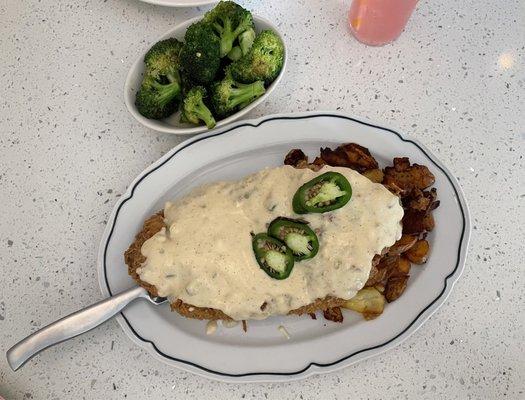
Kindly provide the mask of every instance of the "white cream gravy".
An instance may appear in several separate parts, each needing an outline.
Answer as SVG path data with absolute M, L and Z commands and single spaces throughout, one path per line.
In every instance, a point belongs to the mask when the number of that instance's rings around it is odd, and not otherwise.
M 215 308 L 221 310 L 235 320 L 250 319 L 263 319 L 271 315 L 283 314 L 328 296 L 350 299 L 361 289 L 368 278 L 373 257 L 401 237 L 403 211 L 398 198 L 380 184 L 374 183 L 355 171 L 345 168 L 325 167 L 318 172 L 286 166 L 275 168 L 268 168 L 235 182 L 219 182 L 193 190 L 190 194 L 173 202 L 166 203 L 164 211 L 166 227 L 144 243 L 141 250 L 147 260 L 138 271 L 141 279 L 155 286 L 160 294 L 172 300 L 179 299 L 194 306 Z M 278 216 L 306 219 L 318 235 L 320 245 L 319 252 L 313 259 L 297 262 L 289 277 L 284 280 L 271 279 L 258 265 L 253 254 L 250 233 L 265 232 L 269 223 Z M 302 184 L 327 171 L 335 171 L 344 175 L 352 185 L 352 198 L 344 207 L 328 213 L 297 215 L 292 210 L 292 197 Z

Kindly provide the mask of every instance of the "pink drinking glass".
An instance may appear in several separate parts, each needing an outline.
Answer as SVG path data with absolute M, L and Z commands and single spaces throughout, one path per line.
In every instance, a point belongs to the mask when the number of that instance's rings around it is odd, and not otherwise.
M 350 29 L 355 37 L 361 42 L 373 46 L 380 46 L 393 41 L 400 35 L 407 23 L 418 1 L 419 0 L 353 0 L 349 14 L 349 21 Z

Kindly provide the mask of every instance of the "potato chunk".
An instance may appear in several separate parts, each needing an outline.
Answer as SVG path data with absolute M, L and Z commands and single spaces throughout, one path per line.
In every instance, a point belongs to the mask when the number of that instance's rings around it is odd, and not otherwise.
M 375 287 L 367 287 L 362 289 L 352 298 L 345 303 L 343 307 L 361 313 L 366 320 L 373 319 L 380 315 L 383 311 L 385 303 L 385 298 Z
M 404 234 L 393 246 L 391 246 L 388 252 L 388 255 L 399 255 L 405 252 L 411 248 L 416 242 L 417 241 L 417 237 L 412 235 L 408 235 Z
M 393 272 L 392 270 L 391 276 L 403 276 L 408 275 L 410 271 L 411 265 L 410 261 L 406 258 L 401 256 L 397 263 L 396 268 Z
M 393 185 L 394 187 L 402 189 L 402 197 L 414 189 L 418 189 L 422 190 L 434 184 L 435 178 L 426 166 L 415 164 L 417 163 L 411 164 L 407 157 L 403 157 L 399 158 L 394 158 L 393 162 L 394 166 L 392 167 L 386 167 L 384 170 L 385 177 L 383 183 L 388 186 Z
M 405 254 L 409 261 L 416 264 L 423 264 L 427 261 L 428 257 L 429 250 L 430 248 L 428 240 L 420 240 L 415 243 L 413 247 L 408 250 Z
M 321 148 L 320 153 L 322 158 L 328 165 L 346 167 L 362 172 L 372 169 L 378 169 L 378 163 L 370 153 L 368 149 L 355 143 L 347 143 L 339 146 L 334 150 L 327 148 Z
M 291 149 L 285 157 L 284 162 L 285 165 L 288 165 L 296 167 L 307 164 L 308 160 L 308 158 L 302 150 L 298 149 Z
M 383 181 L 384 175 L 383 171 L 378 168 L 374 168 L 376 169 L 370 169 L 363 172 L 362 175 L 366 176 L 367 178 L 373 182 L 377 183 L 381 183 Z
M 389 278 L 386 285 L 385 292 L 385 296 L 386 300 L 390 303 L 399 298 L 406 288 L 409 276 L 394 276 Z

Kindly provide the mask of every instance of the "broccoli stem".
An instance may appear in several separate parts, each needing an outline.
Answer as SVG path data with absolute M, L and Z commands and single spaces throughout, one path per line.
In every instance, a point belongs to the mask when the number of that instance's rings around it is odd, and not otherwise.
M 239 34 L 232 30 L 232 26 L 230 18 L 221 18 L 223 25 L 217 24 L 219 23 L 214 23 L 213 26 L 219 34 L 220 38 L 220 56 L 221 58 L 227 55 L 231 50 L 233 46 L 233 42 L 238 35 Z
M 243 32 L 245 28 L 241 26 L 232 31 L 231 26 L 229 19 L 224 24 L 224 29 L 220 32 L 221 40 L 221 49 L 220 54 L 221 58 L 229 54 L 233 47 L 233 44 L 236 38 Z
M 233 47 L 234 38 L 233 34 L 227 35 L 223 33 L 221 36 L 220 47 L 220 56 L 221 58 L 225 56 L 231 51 Z
M 239 43 L 240 50 L 242 51 L 242 55 L 246 55 L 251 48 L 253 44 L 256 34 L 253 28 L 250 28 L 239 35 L 238 39 Z
M 240 26 L 237 27 L 233 33 L 233 37 L 236 38 L 245 31 L 246 31 L 246 29 L 245 27 L 240 25 Z
M 212 24 L 212 25 L 217 32 L 217 33 L 222 34 L 223 30 L 223 27 L 218 23 L 216 22 Z
M 227 54 L 227 56 L 230 60 L 235 61 L 241 58 L 243 54 L 243 53 L 240 46 L 234 46 L 231 51 Z
M 157 82 L 152 82 L 152 86 L 158 91 L 158 100 L 159 104 L 163 106 L 167 104 L 175 97 L 179 95 L 181 89 L 179 84 L 177 80 L 175 80 L 168 84 L 164 85 Z
M 254 99 L 264 94 L 265 90 L 264 83 L 261 81 L 257 81 L 250 84 L 242 84 L 238 83 L 236 88 L 232 88 L 232 94 L 230 99 L 232 107 L 236 107 L 240 105 L 245 106 L 251 102 Z
M 201 102 L 200 103 L 196 105 L 193 111 L 198 117 L 200 120 L 204 121 L 208 129 L 212 129 L 216 124 L 216 122 L 212 114 L 208 108 Z
M 166 76 L 170 83 L 175 83 L 180 81 L 180 77 L 178 71 L 174 70 L 176 71 L 172 71 L 166 74 Z

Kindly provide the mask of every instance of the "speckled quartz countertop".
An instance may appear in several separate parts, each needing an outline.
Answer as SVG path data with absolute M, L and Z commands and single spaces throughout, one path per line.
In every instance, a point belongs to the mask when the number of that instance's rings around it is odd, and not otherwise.
M 162 398 L 273 399 L 483 399 L 525 399 L 525 259 L 524 255 L 525 195 L 525 11 L 522 1 L 457 0 L 453 2 L 421 1 L 406 31 L 396 43 L 380 48 L 367 47 L 354 40 L 347 30 L 346 15 L 350 1 L 317 1 L 243 2 L 257 13 L 275 22 L 289 41 L 289 66 L 283 84 L 276 89 L 270 100 L 251 113 L 251 118 L 277 112 L 339 109 L 412 134 L 434 151 L 460 181 L 471 208 L 473 232 L 466 269 L 447 302 L 420 330 L 396 349 L 338 372 L 288 384 L 221 384 L 167 367 L 131 342 L 113 320 L 89 333 L 42 353 L 15 374 L 10 370 L 3 355 L 8 347 L 35 329 L 102 298 L 97 282 L 95 262 L 99 241 L 112 205 L 140 171 L 183 139 L 151 131 L 136 123 L 125 109 L 122 94 L 126 73 L 137 54 L 166 29 L 205 10 L 157 7 L 131 0 L 67 2 L 2 1 L 0 5 L 0 203 L 2 207 L 0 222 L 0 395 L 8 399 L 158 399 Z

